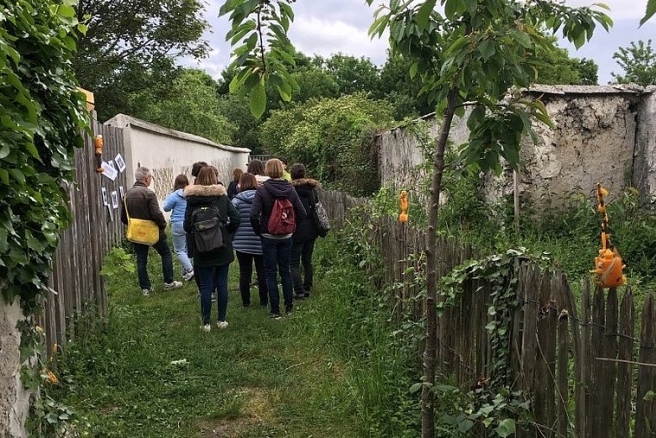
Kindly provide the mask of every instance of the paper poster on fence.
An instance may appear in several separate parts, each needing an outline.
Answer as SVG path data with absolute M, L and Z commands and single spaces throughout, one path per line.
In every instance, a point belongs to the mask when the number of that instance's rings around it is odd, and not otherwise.
M 109 205 L 106 188 L 104 187 L 101 188 L 102 195 L 103 205 Z
M 112 191 L 111 194 L 112 201 L 112 205 L 113 209 L 117 209 L 119 205 L 118 196 L 117 192 L 116 191 Z
M 113 165 L 108 163 L 108 162 L 103 161 L 101 166 L 104 170 L 102 174 L 108 178 L 113 181 L 115 180 L 118 174 L 118 172 L 114 167 Z
M 126 165 L 120 153 L 118 153 L 114 160 L 116 163 L 118 167 L 119 172 L 124 172 L 126 168 Z
M 120 199 L 122 200 L 125 196 L 124 186 L 123 188 L 123 186 L 119 186 Z

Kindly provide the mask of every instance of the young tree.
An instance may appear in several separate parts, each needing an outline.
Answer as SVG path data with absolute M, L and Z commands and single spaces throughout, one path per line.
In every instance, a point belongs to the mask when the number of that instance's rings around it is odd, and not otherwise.
M 618 52 L 613 53 L 613 57 L 624 71 L 624 75 L 613 73 L 610 74 L 621 84 L 634 83 L 645 86 L 656 84 L 656 54 L 651 46 L 651 40 L 648 40 L 646 44 L 641 40 L 637 43 L 631 42 L 629 47 L 620 47 Z
M 514 168 L 518 168 L 520 143 L 523 136 L 530 133 L 537 142 L 532 127 L 532 115 L 552 127 L 543 102 L 525 98 L 519 89 L 530 86 L 542 61 L 534 56 L 538 49 L 553 51 L 554 45 L 548 34 L 559 31 L 578 48 L 590 39 L 597 23 L 608 29 L 613 21 L 601 11 L 590 7 L 574 8 L 549 0 L 516 1 L 512 0 L 439 0 L 440 9 L 436 0 L 410 1 L 391 0 L 377 10 L 370 34 L 380 36 L 388 29 L 392 53 L 399 53 L 415 60 L 409 71 L 411 77 L 419 76 L 424 84 L 422 89 L 437 105 L 441 123 L 440 133 L 434 145 L 432 180 L 430 194 L 427 252 L 426 345 L 423 356 L 424 382 L 422 389 L 422 438 L 434 437 L 434 399 L 433 386 L 435 381 L 437 333 L 436 324 L 437 279 L 436 234 L 445 149 L 453 119 L 457 114 L 464 114 L 465 102 L 471 107 L 468 123 L 471 140 L 460 149 L 462 162 L 475 170 L 501 170 L 501 157 Z M 294 17 L 287 1 L 227 0 L 222 9 L 223 13 L 231 12 L 232 30 L 229 34 L 234 45 L 244 38 L 244 44 L 236 50 L 235 65 L 240 66 L 239 81 L 233 81 L 234 90 L 241 88 L 247 93 L 257 92 L 252 84 L 276 77 L 276 65 L 263 65 L 244 53 L 253 48 L 265 33 L 260 26 L 247 29 L 245 17 L 262 24 L 261 17 L 274 15 L 282 11 L 287 20 Z M 598 3 L 597 8 L 608 8 Z M 280 34 L 279 41 L 287 40 Z M 237 39 L 236 32 L 243 32 Z M 374 0 L 366 0 L 370 6 Z

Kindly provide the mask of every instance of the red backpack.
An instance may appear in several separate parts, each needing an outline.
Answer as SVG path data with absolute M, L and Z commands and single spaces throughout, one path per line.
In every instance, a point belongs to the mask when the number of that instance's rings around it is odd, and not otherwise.
M 291 234 L 295 231 L 296 225 L 294 207 L 288 198 L 274 198 L 273 207 L 268 222 L 268 233 L 272 235 L 286 235 Z

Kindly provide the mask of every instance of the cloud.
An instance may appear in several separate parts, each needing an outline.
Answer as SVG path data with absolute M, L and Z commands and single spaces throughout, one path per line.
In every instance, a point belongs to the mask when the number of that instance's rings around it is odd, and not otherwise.
M 312 16 L 308 17 L 301 16 L 296 19 L 289 33 L 290 39 L 297 49 L 307 55 L 318 55 L 328 58 L 331 54 L 341 53 L 359 57 L 363 56 L 369 58 L 378 65 L 382 65 L 386 59 L 386 52 L 388 45 L 386 35 L 381 39 L 377 38 L 371 39 L 367 33 L 367 28 L 359 28 L 342 21 L 330 21 Z
M 640 19 L 644 16 L 648 0 L 603 0 L 598 3 L 602 3 L 606 5 L 610 8 L 610 12 L 606 13 L 614 20 L 636 19 L 636 26 Z M 565 4 L 572 7 L 579 7 L 590 6 L 598 1 L 588 0 L 566 0 Z M 601 10 L 601 8 L 597 8 L 596 9 Z

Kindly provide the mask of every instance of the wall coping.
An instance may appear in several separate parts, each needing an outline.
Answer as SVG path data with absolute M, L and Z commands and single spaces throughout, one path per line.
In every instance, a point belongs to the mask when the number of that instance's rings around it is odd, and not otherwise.
M 163 135 L 206 145 L 231 152 L 251 153 L 251 150 L 247 148 L 241 148 L 227 145 L 219 144 L 200 136 L 179 131 L 167 128 L 130 116 L 123 114 L 119 114 L 106 121 L 104 125 L 109 126 L 113 126 L 121 128 L 135 128 Z

